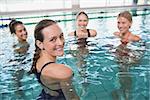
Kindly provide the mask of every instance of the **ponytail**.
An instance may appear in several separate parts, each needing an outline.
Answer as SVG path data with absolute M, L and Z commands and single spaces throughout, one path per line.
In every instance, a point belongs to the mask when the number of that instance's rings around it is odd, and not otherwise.
M 36 65 L 37 61 L 40 57 L 40 55 L 41 49 L 35 45 L 35 53 L 34 54 L 32 66 L 29 72 L 30 74 L 35 73 L 36 73 Z
M 38 40 L 42 42 L 43 42 L 44 38 L 43 33 L 42 35 L 42 31 L 44 28 L 54 24 L 56 24 L 56 22 L 52 20 L 46 19 L 45 19 L 41 21 L 36 25 L 34 32 L 35 44 L 35 54 L 34 54 L 32 66 L 29 72 L 30 74 L 35 73 L 36 73 L 36 65 L 37 61 L 40 57 L 41 50 L 36 44 L 36 40 Z

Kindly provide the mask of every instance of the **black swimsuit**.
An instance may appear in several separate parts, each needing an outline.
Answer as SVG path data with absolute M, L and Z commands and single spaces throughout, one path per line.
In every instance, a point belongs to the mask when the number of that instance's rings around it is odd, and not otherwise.
M 77 45 L 78 43 L 79 47 L 85 47 L 86 46 L 88 42 L 87 43 L 87 38 L 80 38 L 77 40 Z M 88 30 L 87 28 L 88 36 L 89 37 L 91 37 L 90 32 L 89 28 Z M 74 32 L 74 36 L 77 36 L 77 34 L 75 30 Z
M 87 28 L 88 36 L 89 37 L 91 37 L 90 32 L 89 28 L 88 30 Z M 75 30 L 74 32 L 74 36 L 77 36 L 77 34 Z
M 44 91 L 44 88 L 41 93 L 38 97 L 37 100 L 66 100 L 64 95 L 62 91 L 62 89 L 54 90 L 51 89 L 45 85 L 44 85 L 40 79 L 41 73 L 44 68 L 49 64 L 53 63 L 55 62 L 49 62 L 47 63 L 42 67 L 40 73 L 39 71 L 38 73 L 36 68 L 36 73 L 35 74 L 37 78 L 39 83 L 42 83 L 40 84 L 52 91 L 54 91 L 60 94 L 57 96 L 52 96 Z

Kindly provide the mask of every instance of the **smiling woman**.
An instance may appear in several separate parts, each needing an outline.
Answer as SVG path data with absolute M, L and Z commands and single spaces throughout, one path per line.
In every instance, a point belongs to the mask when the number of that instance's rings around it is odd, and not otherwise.
M 9 27 L 11 34 L 15 34 L 18 40 L 18 43 L 13 45 L 14 51 L 18 53 L 22 53 L 20 54 L 25 53 L 26 53 L 29 47 L 29 45 L 27 41 L 26 42 L 27 36 L 27 32 L 25 27 L 21 21 L 12 20 L 9 24 Z
M 125 11 L 120 13 L 119 14 L 117 18 L 118 22 L 117 27 L 118 25 L 119 32 L 115 32 L 114 34 L 119 37 L 121 38 L 121 43 L 126 45 L 128 42 L 135 41 L 139 41 L 140 39 L 140 37 L 136 35 L 133 35 L 129 30 L 132 24 L 132 15 L 129 13 L 131 12 Z
M 76 25 L 77 29 L 74 31 L 70 33 L 69 32 L 69 36 L 74 36 L 78 37 L 78 39 L 90 37 L 95 37 L 97 34 L 96 30 L 90 29 L 88 29 L 86 28 L 88 24 L 89 20 L 88 15 L 83 11 L 82 11 L 78 13 L 76 17 Z
M 42 92 L 37 99 L 38 100 L 79 100 L 79 98 L 76 94 L 74 89 L 72 87 L 71 81 L 72 75 L 73 73 L 71 69 L 63 64 L 57 64 L 56 61 L 56 57 L 58 56 L 62 56 L 64 53 L 64 37 L 62 31 L 55 21 L 51 20 L 42 20 L 37 24 L 34 32 L 35 42 L 35 52 L 32 65 L 31 72 L 35 74 L 39 82 L 44 88 L 42 91 Z

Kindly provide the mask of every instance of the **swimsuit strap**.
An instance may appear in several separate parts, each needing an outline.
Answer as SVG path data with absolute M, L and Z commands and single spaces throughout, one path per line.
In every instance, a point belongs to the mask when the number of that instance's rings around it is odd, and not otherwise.
M 41 69 L 40 73 L 39 71 L 40 75 L 41 75 L 42 70 L 48 65 L 52 63 L 55 63 L 53 62 L 49 62 L 45 64 L 44 64 L 42 68 Z
M 74 36 L 77 36 L 77 34 L 75 30 L 74 32 Z
M 53 62 L 49 62 L 45 64 L 44 63 L 43 67 L 42 67 L 40 72 L 38 73 L 36 68 L 36 72 L 38 80 L 42 85 L 50 90 L 58 92 L 56 91 L 58 90 L 55 90 L 51 89 L 44 84 L 42 82 L 40 79 L 41 73 L 44 68 L 48 65 L 52 63 L 55 63 Z
M 89 37 L 91 37 L 90 32 L 89 28 L 88 30 L 87 28 L 88 36 Z
M 91 37 L 90 30 L 91 29 L 87 29 L 88 35 L 88 37 Z M 74 36 L 77 36 L 77 34 L 75 30 L 74 32 Z

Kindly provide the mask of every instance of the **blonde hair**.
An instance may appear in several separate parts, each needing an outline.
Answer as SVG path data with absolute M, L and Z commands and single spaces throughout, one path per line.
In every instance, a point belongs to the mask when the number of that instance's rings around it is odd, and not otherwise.
M 130 12 L 128 11 L 124 11 L 120 13 L 119 13 L 117 18 L 122 17 L 126 18 L 131 24 L 132 22 L 132 16 Z

